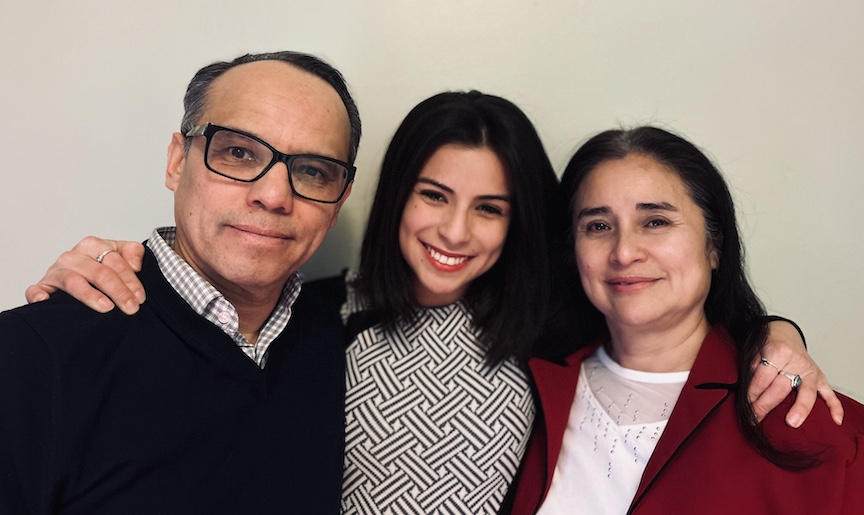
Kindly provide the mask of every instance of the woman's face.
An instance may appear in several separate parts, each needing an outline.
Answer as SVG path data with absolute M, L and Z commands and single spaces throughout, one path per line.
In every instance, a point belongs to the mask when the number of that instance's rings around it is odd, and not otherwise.
M 472 281 L 490 269 L 499 258 L 505 243 L 511 215 L 511 192 L 504 167 L 495 153 L 486 148 L 472 148 L 450 144 L 443 146 L 434 153 L 420 172 L 413 190 L 409 197 L 401 218 L 399 237 L 401 251 L 413 274 L 415 299 L 422 306 L 438 306 L 453 303 L 463 297 Z
M 708 250 L 706 225 L 701 210 L 693 201 L 679 177 L 652 158 L 632 153 L 628 157 L 603 162 L 587 175 L 574 198 L 573 219 L 576 257 L 582 284 L 590 300 L 605 316 L 610 328 L 665 329 L 704 319 L 704 305 L 710 286 L 711 272 L 717 265 L 716 252 Z

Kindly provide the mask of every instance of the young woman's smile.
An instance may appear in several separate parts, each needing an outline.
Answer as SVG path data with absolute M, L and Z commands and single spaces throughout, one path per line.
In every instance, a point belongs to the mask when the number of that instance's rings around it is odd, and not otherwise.
M 449 144 L 436 150 L 421 171 L 403 212 L 399 232 L 400 247 L 404 258 L 412 270 L 414 278 L 414 293 L 419 306 L 436 306 L 450 304 L 462 298 L 472 281 L 490 269 L 499 258 L 505 242 L 510 219 L 510 190 L 506 173 L 498 156 L 487 148 L 472 148 Z

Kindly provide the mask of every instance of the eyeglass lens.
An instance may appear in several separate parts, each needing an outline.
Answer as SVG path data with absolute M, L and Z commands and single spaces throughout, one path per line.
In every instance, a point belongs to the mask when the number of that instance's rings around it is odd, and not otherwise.
M 212 134 L 207 153 L 207 164 L 216 172 L 231 178 L 246 181 L 255 180 L 273 162 L 274 154 L 269 147 L 242 134 L 229 130 L 221 129 Z M 307 156 L 296 156 L 288 160 L 292 187 L 296 194 L 315 200 L 330 202 L 337 200 L 342 193 L 346 181 L 347 171 L 343 165 L 320 158 Z

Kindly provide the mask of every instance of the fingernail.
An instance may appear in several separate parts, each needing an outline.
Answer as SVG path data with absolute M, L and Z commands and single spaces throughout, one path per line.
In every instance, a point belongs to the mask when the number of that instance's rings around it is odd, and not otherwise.
M 107 312 L 111 310 L 114 306 L 112 302 L 109 300 L 103 297 L 103 298 L 98 299 L 97 304 L 101 312 Z
M 804 420 L 798 415 L 790 415 L 787 419 L 787 423 L 790 427 L 794 428 L 798 428 Z
M 38 293 L 34 299 L 34 302 L 40 302 L 49 299 L 49 295 L 44 293 L 40 293 L 39 295 Z
M 132 314 L 136 312 L 137 312 L 139 304 L 136 300 L 131 300 L 131 299 L 124 303 L 124 312 L 128 314 Z
M 134 292 L 134 294 L 139 304 L 143 303 L 146 299 L 146 296 L 144 291 L 143 290 L 139 290 Z

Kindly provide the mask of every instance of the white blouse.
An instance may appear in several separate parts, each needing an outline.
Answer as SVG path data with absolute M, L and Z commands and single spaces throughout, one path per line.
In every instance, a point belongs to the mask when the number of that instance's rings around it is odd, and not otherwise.
M 576 391 L 549 492 L 537 515 L 574 514 L 621 514 L 626 513 L 638 488 L 642 474 L 688 377 L 690 372 L 652 373 L 623 368 L 608 356 L 601 346 L 596 352 L 582 363 Z

